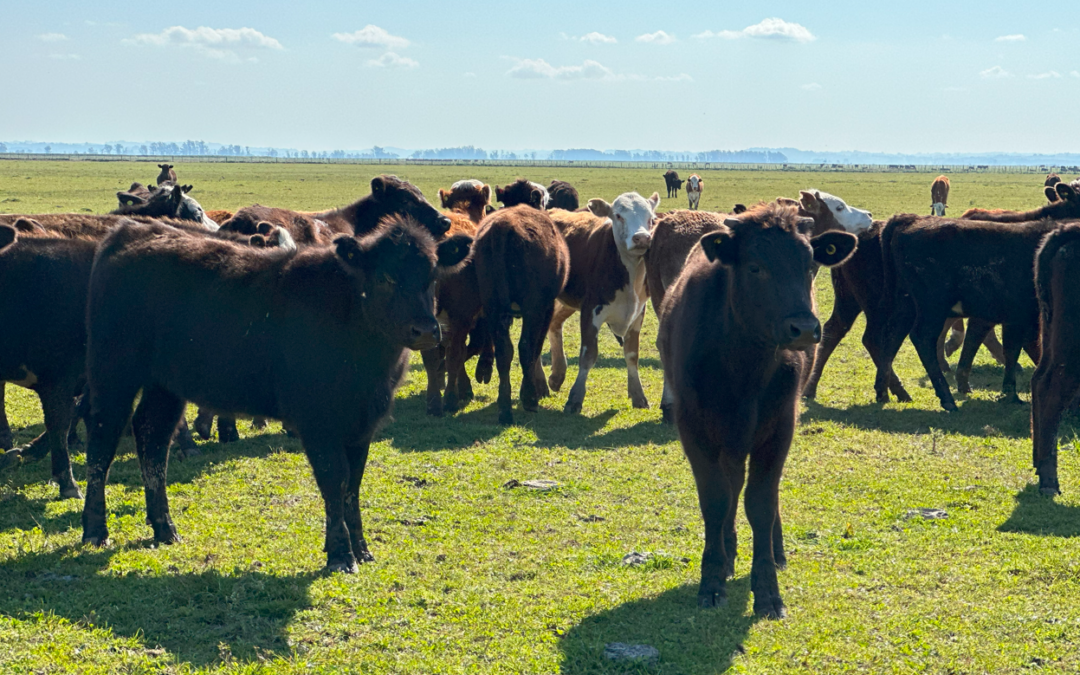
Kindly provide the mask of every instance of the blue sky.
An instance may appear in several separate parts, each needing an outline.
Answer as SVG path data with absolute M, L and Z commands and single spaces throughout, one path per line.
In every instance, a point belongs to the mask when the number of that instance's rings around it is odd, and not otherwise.
M 441 3 L 413 0 L 381 2 L 204 1 L 151 4 L 0 0 L 0 138 L 59 142 L 196 139 L 241 145 L 353 150 L 379 145 L 420 149 L 473 144 L 488 149 L 579 149 L 738 150 L 756 146 L 900 152 L 1078 152 L 1080 144 L 1071 121 L 1080 100 L 1080 5 L 1071 1 L 1044 6 L 999 2 L 849 2 L 667 3 L 647 2 Z

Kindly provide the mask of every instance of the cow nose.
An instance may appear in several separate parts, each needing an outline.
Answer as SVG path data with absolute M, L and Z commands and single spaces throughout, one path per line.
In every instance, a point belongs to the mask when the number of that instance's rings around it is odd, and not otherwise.
M 821 328 L 818 319 L 812 315 L 799 315 L 785 319 L 781 329 L 781 345 L 796 349 L 807 347 L 820 341 Z
M 441 229 L 443 234 L 449 231 L 451 227 L 451 221 L 448 217 L 440 215 L 439 220 L 439 225 Z
M 632 242 L 635 248 L 647 248 L 651 242 L 651 234 L 647 233 L 638 233 L 633 235 Z
M 421 351 L 432 348 L 439 344 L 442 338 L 441 329 L 439 324 L 434 318 L 430 321 L 425 321 L 411 326 L 409 348 L 417 351 Z

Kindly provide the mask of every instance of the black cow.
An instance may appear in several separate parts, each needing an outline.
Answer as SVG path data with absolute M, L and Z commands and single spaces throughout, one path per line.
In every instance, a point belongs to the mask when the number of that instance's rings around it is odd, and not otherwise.
M 678 192 L 682 187 L 684 181 L 679 179 L 679 176 L 677 172 L 673 170 L 669 170 L 662 176 L 664 177 L 667 190 L 667 198 L 678 197 Z

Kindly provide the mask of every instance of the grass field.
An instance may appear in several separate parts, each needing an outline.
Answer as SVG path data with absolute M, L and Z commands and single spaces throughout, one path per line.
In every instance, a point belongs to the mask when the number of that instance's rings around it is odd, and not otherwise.
M 911 404 L 872 404 L 873 367 L 860 342 L 862 320 L 830 360 L 816 401 L 805 405 L 780 492 L 790 567 L 779 578 L 790 616 L 779 622 L 754 620 L 749 595 L 750 529 L 739 516 L 741 550 L 725 609 L 700 611 L 695 603 L 703 530 L 691 475 L 674 432 L 658 422 L 662 375 L 655 348 L 656 322 L 650 308 L 642 341 L 641 376 L 653 409 L 630 409 L 620 348 L 605 331 L 582 416 L 562 414 L 567 388 L 507 429 L 496 425 L 495 385 L 476 385 L 477 399 L 457 416 L 437 420 L 424 416 L 425 377 L 417 355 L 392 421 L 377 437 L 361 497 L 367 533 L 377 560 L 352 576 L 322 574 L 322 503 L 299 444 L 273 425 L 230 446 L 204 443 L 202 456 L 171 465 L 169 494 L 182 545 L 154 548 L 145 518 L 140 475 L 129 439 L 114 466 L 107 495 L 113 544 L 103 550 L 81 547 L 80 501 L 57 502 L 46 461 L 0 476 L 0 672 L 117 672 L 607 673 L 614 672 L 707 673 L 902 672 L 965 673 L 1075 672 L 1080 666 L 1080 478 L 1074 418 L 1062 426 L 1061 477 L 1064 495 L 1051 502 L 1035 490 L 1028 433 L 1030 361 L 1019 381 L 1023 406 L 997 403 L 1002 371 L 982 352 L 958 414 L 943 413 L 909 343 L 902 349 L 896 369 L 915 399 Z M 344 204 L 367 192 L 371 169 L 362 166 L 189 164 L 176 169 L 206 209 L 229 209 L 254 202 L 308 209 Z M 881 216 L 901 211 L 929 212 L 929 175 L 707 173 L 703 208 L 720 210 L 817 186 Z M 115 191 L 157 175 L 153 164 L 0 161 L 0 212 L 113 209 Z M 1015 208 L 1041 204 L 1041 178 L 1018 175 L 964 175 L 952 180 L 952 212 L 972 206 Z M 532 180 L 569 179 L 587 198 L 662 189 L 661 171 L 563 170 L 527 172 Z M 401 166 L 396 170 L 430 196 L 460 177 L 505 184 L 517 170 Z M 30 392 L 9 387 L 8 413 L 23 443 L 42 431 L 41 409 Z M 606 643 L 650 644 L 661 652 L 654 666 L 614 665 L 602 656 Z M 502 487 L 510 480 L 551 479 L 559 486 L 547 492 Z M 831 284 L 821 275 L 817 293 L 823 322 L 832 308 Z M 654 554 L 643 566 L 621 564 L 631 550 Z M 567 354 L 577 354 L 576 320 L 567 325 Z M 941 508 L 948 517 L 928 521 L 911 510 Z M 76 479 L 84 476 L 84 457 L 74 455 Z

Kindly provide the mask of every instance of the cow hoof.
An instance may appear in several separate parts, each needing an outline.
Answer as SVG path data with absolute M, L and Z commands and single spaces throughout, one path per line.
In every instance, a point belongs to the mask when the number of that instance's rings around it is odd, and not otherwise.
M 441 397 L 436 398 L 428 401 L 426 412 L 429 416 L 438 417 L 442 417 L 444 413 L 444 407 Z
M 170 545 L 182 542 L 174 527 L 171 523 L 159 524 L 152 525 L 154 532 L 154 541 L 159 544 Z
M 777 620 L 785 618 L 787 615 L 786 607 L 779 596 L 772 596 L 760 601 L 755 599 L 754 610 L 754 615 L 770 620 Z
M 356 556 L 358 563 L 362 564 L 375 562 L 375 558 L 372 553 L 365 548 L 357 553 L 356 552 Z
M 891 401 L 890 397 L 888 393 L 880 394 L 880 393 L 876 395 L 876 402 L 880 404 L 887 404 Z
M 535 413 L 539 411 L 539 404 L 537 400 L 522 400 L 521 405 L 522 409 L 526 412 Z
M 1054 497 L 1061 494 L 1061 490 L 1056 487 L 1040 487 L 1039 490 L 1040 494 L 1044 496 L 1053 498 Z
M 647 400 L 643 398 L 636 400 L 632 400 L 632 407 L 636 409 L 649 409 L 649 404 Z
M 265 418 L 258 417 L 252 419 L 251 424 L 251 428 L 254 430 L 261 430 L 266 428 L 268 423 Z
M 198 447 L 194 447 L 182 448 L 182 457 L 185 459 L 197 457 L 203 454 L 196 448 Z
M 504 425 L 513 425 L 513 413 L 510 411 L 501 411 L 498 418 L 499 424 Z
M 73 484 L 60 487 L 60 499 L 64 500 L 69 499 L 83 499 L 83 495 L 77 485 Z
M 82 544 L 98 548 L 102 548 L 109 545 L 109 538 L 107 534 L 99 536 L 90 536 L 84 535 L 82 539 Z
M 571 414 L 580 414 L 582 407 L 582 402 L 568 401 L 564 407 L 564 413 Z
M 326 572 L 331 574 L 336 573 L 354 574 L 358 572 L 358 567 L 355 560 L 349 560 L 340 562 L 328 563 L 326 567 Z
M 941 401 L 941 405 L 944 410 L 948 412 L 958 412 L 958 407 L 954 401 Z
M 493 362 L 483 361 L 478 362 L 474 374 L 475 379 L 478 383 L 487 384 L 491 381 L 493 369 Z
M 564 377 L 558 377 L 558 378 L 551 374 L 548 379 L 548 385 L 551 391 L 557 392 L 561 390 L 561 387 L 564 382 Z
M 726 592 L 721 591 L 714 593 L 706 593 L 698 595 L 698 606 L 702 609 L 711 609 L 723 607 L 727 602 Z
M 1001 402 L 1010 405 L 1017 405 L 1022 404 L 1021 399 L 1014 393 L 1005 395 Z
M 670 406 L 661 405 L 662 416 L 661 420 L 663 424 L 672 425 L 674 424 L 674 417 L 673 412 Z
M 13 435 L 9 432 L 0 433 L 0 450 L 6 451 L 12 449 L 13 445 Z
M 195 420 L 194 426 L 196 433 L 204 440 L 211 440 L 212 436 L 212 428 L 213 418 L 210 418 L 208 422 L 201 416 Z
M 238 432 L 234 429 L 221 430 L 219 425 L 219 442 L 223 444 L 238 442 L 240 439 Z

